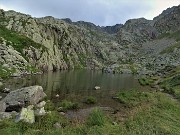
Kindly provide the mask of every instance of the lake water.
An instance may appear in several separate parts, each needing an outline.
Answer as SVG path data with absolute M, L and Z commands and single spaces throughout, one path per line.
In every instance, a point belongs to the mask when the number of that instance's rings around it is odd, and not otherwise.
M 103 106 L 111 105 L 115 106 L 116 104 L 112 99 L 111 97 L 117 93 L 117 91 L 124 90 L 137 89 L 141 87 L 138 82 L 137 78 L 134 76 L 130 74 L 112 74 L 102 73 L 101 71 L 85 70 L 73 70 L 69 71 L 50 72 L 40 75 L 34 75 L 28 76 L 21 78 L 14 78 L 7 81 L 6 86 L 7 87 L 13 90 L 23 87 L 35 85 L 39 85 L 42 86 L 45 92 L 48 96 L 51 99 L 57 102 L 62 100 L 65 99 L 73 101 L 80 102 L 85 98 L 89 96 L 93 96 L 97 98 L 98 102 L 98 104 Z M 95 85 L 96 86 L 100 86 L 102 88 L 99 90 L 94 90 Z M 54 96 L 58 93 L 60 97 L 58 99 Z

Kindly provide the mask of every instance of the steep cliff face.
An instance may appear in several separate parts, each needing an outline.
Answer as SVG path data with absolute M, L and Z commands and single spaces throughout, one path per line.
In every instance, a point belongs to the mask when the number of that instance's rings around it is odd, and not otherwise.
M 84 27 L 68 23 L 62 20 L 51 17 L 37 18 L 31 18 L 33 17 L 12 11 L 3 12 L 3 17 L 5 21 L 1 22 L 2 25 L 9 29 L 17 32 L 33 40 L 33 41 L 42 45 L 46 48 L 44 51 L 37 49 L 39 48 L 30 47 L 23 49 L 24 55 L 28 57 L 29 61 L 36 67 L 46 70 L 53 70 L 73 68 L 81 68 L 85 67 L 92 68 L 101 68 L 105 65 L 112 61 L 117 61 L 118 57 L 116 51 L 114 54 L 114 45 L 119 52 L 121 47 L 118 47 L 116 41 L 111 39 L 110 35 L 103 32 L 99 32 L 96 30 L 91 29 L 84 26 Z M 79 25 L 83 25 L 79 22 L 78 23 Z

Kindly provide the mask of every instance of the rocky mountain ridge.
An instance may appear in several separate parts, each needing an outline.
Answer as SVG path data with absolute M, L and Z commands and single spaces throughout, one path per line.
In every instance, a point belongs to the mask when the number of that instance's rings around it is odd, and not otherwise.
M 164 66 L 178 65 L 179 61 L 178 57 L 179 45 L 174 48 L 176 51 L 173 50 L 173 54 L 177 54 L 173 57 L 173 60 L 169 60 L 172 56 L 170 53 L 161 55 L 161 52 L 168 47 L 175 44 L 179 44 L 179 40 L 176 40 L 176 37 L 169 36 L 177 32 L 176 36 L 177 36 L 180 29 L 180 5 L 168 9 L 160 15 L 152 20 L 146 20 L 145 18 L 133 19 L 128 20 L 124 25 L 120 24 L 113 26 L 101 27 L 94 24 L 82 21 L 77 22 L 73 22 L 69 19 L 57 19 L 49 16 L 41 18 L 34 18 L 29 15 L 27 15 L 13 11 L 6 11 L 0 10 L 0 25 L 3 32 L 6 31 L 6 34 L 0 33 L 0 36 L 2 40 L 1 44 L 1 48 L 7 46 L 11 47 L 18 52 L 27 62 L 26 67 L 32 67 L 41 70 L 59 70 L 79 68 L 104 69 L 109 72 L 109 69 L 115 72 L 126 73 L 138 73 L 142 71 L 142 69 L 147 70 L 155 70 L 157 65 L 151 64 L 153 65 L 152 69 L 147 69 L 148 65 L 153 62 L 148 58 L 152 57 L 159 61 L 159 57 L 163 56 L 167 60 Z M 6 60 L 1 52 L 0 60 L 2 67 L 14 69 L 18 72 L 25 72 L 19 67 L 24 67 L 23 63 L 15 64 Z M 20 36 L 24 36 L 22 42 L 18 42 L 13 39 L 10 39 L 12 33 L 9 31 L 12 31 L 15 39 Z M 154 46 L 159 46 L 159 51 L 151 54 L 150 52 L 148 57 L 146 57 L 147 52 L 153 50 Z M 163 46 L 165 42 L 168 43 L 165 48 Z M 33 41 L 27 43 L 27 39 Z M 166 40 L 171 41 L 173 42 L 167 42 Z M 37 43 L 37 46 L 32 45 Z M 160 35 L 162 39 L 159 39 Z

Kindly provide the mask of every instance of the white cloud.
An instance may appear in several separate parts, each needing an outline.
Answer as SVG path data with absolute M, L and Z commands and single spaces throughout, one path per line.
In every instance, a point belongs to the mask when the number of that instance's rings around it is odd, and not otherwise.
M 152 0 L 151 2 L 153 9 L 149 11 L 144 14 L 144 17 L 148 19 L 152 19 L 162 13 L 162 11 L 167 9 L 168 8 L 173 7 L 171 6 L 176 6 L 180 4 L 180 0 Z
M 1 4 L 0 5 L 0 9 L 2 9 L 6 11 L 10 10 L 11 9 Z

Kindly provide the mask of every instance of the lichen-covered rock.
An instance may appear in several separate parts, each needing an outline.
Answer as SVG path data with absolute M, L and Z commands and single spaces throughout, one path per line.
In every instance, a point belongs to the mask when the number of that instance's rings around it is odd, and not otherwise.
M 23 121 L 28 123 L 32 123 L 31 124 L 35 122 L 35 119 L 34 110 L 32 110 L 32 106 L 28 106 L 27 108 L 22 108 L 21 112 L 19 114 L 16 118 L 15 122 Z
M 43 91 L 43 88 L 40 86 L 29 86 L 31 87 L 27 87 L 16 90 L 9 93 L 2 101 L 5 102 L 7 106 L 6 110 L 13 111 L 13 110 L 18 111 L 23 107 L 29 104 L 35 105 L 36 104 L 43 99 L 46 95 Z

